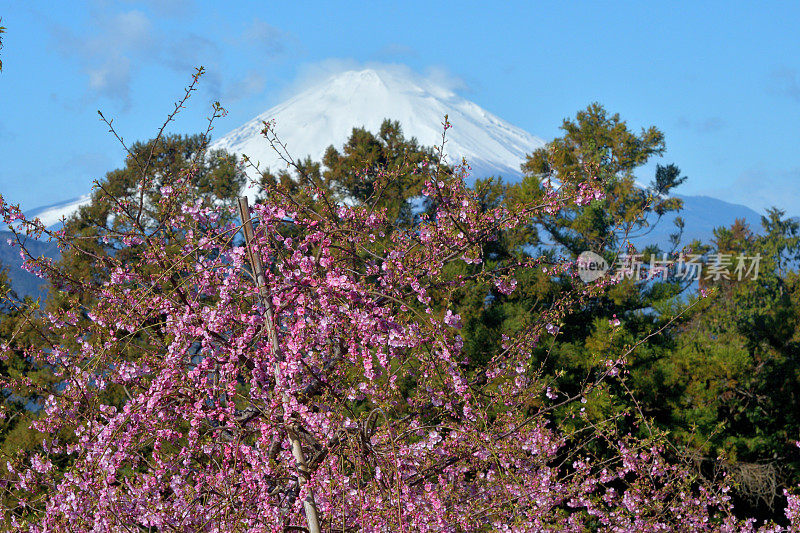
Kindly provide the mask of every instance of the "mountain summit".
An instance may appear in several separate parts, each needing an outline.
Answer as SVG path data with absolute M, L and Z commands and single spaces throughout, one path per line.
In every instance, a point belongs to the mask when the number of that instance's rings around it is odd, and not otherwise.
M 311 156 L 313 160 L 320 161 L 327 147 L 333 145 L 338 148 L 346 142 L 355 126 L 376 132 L 385 118 L 398 121 L 406 138 L 415 137 L 422 146 L 440 145 L 445 113 L 453 127 L 447 133 L 445 152 L 450 163 L 460 163 L 462 156 L 471 165 L 473 178 L 500 175 L 509 178 L 521 177 L 520 166 L 527 154 L 544 145 L 544 141 L 488 112 L 444 87 L 395 70 L 364 69 L 343 72 L 335 75 L 261 114 L 213 143 L 211 148 L 222 148 L 234 153 L 248 155 L 253 162 L 275 170 L 286 167 L 261 134 L 264 121 L 275 120 L 275 132 L 295 159 Z

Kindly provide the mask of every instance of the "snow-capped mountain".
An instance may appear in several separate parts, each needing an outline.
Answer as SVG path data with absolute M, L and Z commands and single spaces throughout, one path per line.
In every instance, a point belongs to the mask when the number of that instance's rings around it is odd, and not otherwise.
M 77 211 L 81 206 L 89 204 L 91 197 L 89 193 L 84 195 L 61 202 L 36 208 L 26 213 L 26 216 L 30 218 L 39 218 L 44 225 L 50 228 L 54 228 L 60 225 L 62 218 L 68 217 Z
M 420 144 L 430 146 L 441 144 L 444 116 L 448 115 L 452 128 L 447 133 L 445 152 L 450 163 L 460 163 L 463 156 L 472 168 L 471 177 L 503 176 L 510 180 L 520 176 L 520 165 L 529 153 L 545 144 L 543 140 L 503 120 L 451 91 L 399 71 L 366 69 L 345 72 L 335 75 L 261 114 L 213 143 L 212 148 L 221 148 L 240 155 L 245 154 L 262 168 L 281 169 L 286 165 L 269 145 L 261 133 L 264 121 L 275 120 L 274 130 L 293 158 L 298 159 L 309 155 L 318 162 L 329 145 L 340 147 L 349 137 L 354 127 L 363 127 L 376 133 L 385 118 L 399 121 L 406 138 L 415 137 Z

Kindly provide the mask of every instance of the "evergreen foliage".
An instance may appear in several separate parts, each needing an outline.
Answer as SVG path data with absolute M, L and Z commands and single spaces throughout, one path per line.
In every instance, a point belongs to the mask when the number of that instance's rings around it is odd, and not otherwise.
M 436 191 L 437 176 L 448 176 L 448 193 L 474 206 L 476 221 L 493 213 L 518 212 L 522 206 L 560 205 L 554 210 L 531 208 L 526 224 L 488 225 L 462 250 L 467 261 L 448 261 L 420 297 L 402 300 L 401 312 L 445 316 L 446 326 L 458 325 L 461 360 L 450 369 L 487 397 L 501 392 L 486 387 L 494 356 L 507 350 L 507 339 L 527 336 L 534 339 L 515 371 L 557 400 L 584 397 L 587 403 L 565 402 L 546 409 L 547 399 L 533 395 L 521 407 L 523 416 L 547 410 L 551 425 L 567 432 L 567 442 L 600 461 L 613 459 L 618 451 L 609 440 L 583 441 L 587 429 L 616 435 L 631 433 L 642 442 L 667 442 L 672 456 L 691 460 L 697 482 L 714 480 L 721 468 L 729 472 L 741 514 L 781 520 L 785 500 L 782 490 L 800 482 L 800 456 L 794 443 L 800 434 L 800 369 L 797 364 L 800 353 L 800 224 L 775 208 L 767 212 L 758 234 L 739 220 L 729 228 L 718 228 L 711 243 L 692 243 L 693 252 L 762 258 L 757 279 L 707 279 L 702 275 L 698 293 L 674 274 L 647 281 L 628 279 L 593 292 L 562 266 L 588 249 L 614 263 L 620 253 L 640 253 L 644 262 L 663 253 L 654 246 L 635 251 L 629 238 L 643 235 L 666 214 L 681 210 L 681 201 L 668 196 L 686 180 L 676 165 L 658 165 L 649 188 L 637 187 L 636 170 L 665 151 L 664 135 L 653 126 L 635 134 L 619 116 L 594 103 L 563 123 L 563 135 L 531 155 L 523 166 L 524 179 L 515 185 L 496 178 L 477 181 L 467 192 L 452 186 L 454 169 L 437 164 L 437 152 L 403 136 L 399 123 L 385 120 L 376 134 L 356 127 L 342 148 L 329 147 L 321 161 L 301 160 L 286 170 L 262 172 L 262 200 L 276 209 L 283 201 L 307 227 L 274 216 L 275 239 L 290 243 L 312 238 L 318 220 L 348 228 L 357 215 L 342 206 L 359 205 L 358 216 L 373 225 L 370 244 L 332 243 L 344 272 L 371 272 L 363 277 L 372 283 L 382 249 L 424 237 L 427 228 L 450 222 L 436 219 L 448 213 L 448 195 Z M 132 145 L 124 168 L 110 172 L 98 183 L 90 204 L 65 223 L 71 246 L 64 251 L 46 308 L 52 313 L 82 309 L 71 326 L 84 331 L 101 290 L 130 263 L 139 265 L 136 275 L 151 284 L 154 298 L 179 300 L 192 276 L 189 257 L 218 262 L 216 252 L 185 248 L 203 234 L 220 239 L 219 229 L 235 222 L 231 208 L 246 178 L 235 157 L 221 152 L 205 154 L 206 136 L 170 136 Z M 0 451 L 13 462 L 40 445 L 41 435 L 32 426 L 47 395 L 59 392 L 54 370 L 21 346 L 78 350 L 89 338 L 66 341 L 41 332 L 43 315 L 8 291 L 5 275 L 0 273 L 6 303 L 0 309 L 0 332 L 5 354 L 0 367 L 4 380 L 3 398 L 7 414 L 0 427 Z M 176 334 L 166 313 L 149 315 L 129 337 L 116 363 L 133 364 L 167 348 Z M 132 394 L 124 385 L 110 384 L 95 400 L 122 411 Z M 397 390 L 410 397 L 420 392 L 423 380 L 410 371 L 396 382 Z M 170 224 L 186 206 L 203 216 L 189 226 Z M 366 417 L 372 406 L 361 400 L 346 404 L 353 417 Z M 240 379 L 230 384 L 239 396 L 249 394 L 249 386 Z M 616 380 L 606 379 L 617 371 L 610 354 L 625 354 Z M 509 415 L 497 406 L 485 410 L 488 419 Z M 91 330 L 108 342 L 117 342 L 116 332 Z M 55 466 L 66 470 L 70 464 L 65 455 L 56 457 Z M 572 460 L 569 445 L 553 461 Z M 293 261 L 270 241 L 276 258 Z M 416 208 L 423 192 L 428 199 L 426 212 Z M 407 408 L 398 408 L 393 417 L 414 416 Z M 672 251 L 679 246 L 681 223 L 679 218 Z M 214 305 L 214 296 L 200 294 L 204 304 Z M 451 239 L 460 239 L 454 220 Z M 237 417 L 248 406 L 236 403 Z M 416 244 L 403 252 L 414 256 Z M 3 501 L 13 507 L 14 494 Z M 164 253 L 152 251 L 156 241 Z M 64 427 L 64 443 L 72 443 Z

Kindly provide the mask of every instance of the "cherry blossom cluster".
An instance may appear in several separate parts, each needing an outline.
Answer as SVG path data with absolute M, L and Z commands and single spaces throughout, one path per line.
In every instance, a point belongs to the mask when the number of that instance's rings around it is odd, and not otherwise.
M 529 223 L 535 213 L 555 213 L 566 204 L 551 194 L 542 202 L 483 209 L 461 174 L 440 171 L 422 189 L 435 207 L 413 227 L 399 227 L 371 202 L 327 206 L 317 198 L 295 198 L 276 187 L 248 213 L 255 227 L 254 239 L 243 242 L 234 210 L 193 194 L 190 173 L 159 189 L 170 209 L 160 221 L 137 221 L 135 201 L 116 205 L 116 217 L 130 217 L 133 230 L 123 235 L 105 234 L 130 252 L 124 262 L 113 256 L 90 258 L 109 275 L 81 282 L 80 289 L 90 296 L 44 316 L 46 345 L 14 347 L 55 372 L 61 384 L 49 398 L 35 427 L 46 436 L 41 450 L 8 464 L 4 488 L 17 504 L 2 509 L 9 529 L 37 531 L 313 531 L 317 519 L 322 531 L 409 532 L 458 531 L 726 531 L 755 530 L 756 523 L 734 519 L 726 485 L 706 483 L 678 460 L 668 460 L 660 440 L 642 441 L 614 433 L 613 424 L 598 427 L 591 439 L 614 453 L 599 462 L 551 416 L 557 406 L 579 401 L 603 380 L 618 379 L 626 354 L 605 354 L 596 378 L 578 396 L 568 397 L 542 378 L 531 361 L 531 351 L 548 335 L 558 335 L 558 323 L 567 313 L 607 290 L 608 283 L 580 284 L 549 310 L 533 317 L 477 370 L 463 359 L 462 318 L 453 310 L 451 295 L 466 284 L 478 283 L 503 297 L 515 294 L 522 271 L 532 268 L 552 276 L 577 276 L 576 264 L 547 265 L 535 258 L 512 261 L 494 270 L 484 267 L 483 247 L 501 233 Z M 31 268 L 60 287 L 75 287 L 56 266 L 28 258 Z M 43 230 L 0 199 L 3 218 L 20 232 Z M 787 492 L 790 527 L 800 526 L 799 500 Z M 580 205 L 603 197 L 596 187 L 583 187 L 574 202 Z M 80 253 L 81 243 L 63 232 L 53 236 Z M 448 264 L 469 264 L 477 275 L 454 274 Z M 258 273 L 253 256 L 265 267 Z

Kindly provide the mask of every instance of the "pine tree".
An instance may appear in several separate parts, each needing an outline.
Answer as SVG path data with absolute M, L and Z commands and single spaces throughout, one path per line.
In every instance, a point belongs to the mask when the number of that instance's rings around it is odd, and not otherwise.
M 581 185 L 598 184 L 604 192 L 604 199 L 571 209 L 553 216 L 542 216 L 538 223 L 552 241 L 564 248 L 574 257 L 586 250 L 598 252 L 617 250 L 628 238 L 642 235 L 667 212 L 679 210 L 682 204 L 679 199 L 664 197 L 684 180 L 676 166 L 658 167 L 652 188 L 648 190 L 637 186 L 634 171 L 655 156 L 661 156 L 665 150 L 664 134 L 655 127 L 644 128 L 637 136 L 617 114 L 609 115 L 600 104 L 595 103 L 577 113 L 575 120 L 565 119 L 562 125 L 564 135 L 532 153 L 522 167 L 525 174 L 519 193 L 526 195 L 545 196 L 545 184 L 550 181 L 566 192 L 575 192 Z
M 376 135 L 363 128 L 354 128 L 349 138 L 340 151 L 332 145 L 327 149 L 321 162 L 325 166 L 323 177 L 326 185 L 336 196 L 338 200 L 350 198 L 360 201 L 370 200 L 376 207 L 388 209 L 391 217 L 407 225 L 413 221 L 412 199 L 420 194 L 425 179 L 432 176 L 437 166 L 434 149 L 420 146 L 415 138 L 407 139 L 403 136 L 399 122 L 385 119 Z
M 131 146 L 123 168 L 108 172 L 104 178 L 97 181 L 90 203 L 66 221 L 65 231 L 79 238 L 81 251 L 73 247 L 64 251 L 58 266 L 72 283 L 61 287 L 55 287 L 51 304 L 56 304 L 64 293 L 79 297 L 90 292 L 80 290 L 87 283 L 98 283 L 106 279 L 116 263 L 132 260 L 132 254 L 140 253 L 148 247 L 146 242 L 133 246 L 127 240 L 131 234 L 141 231 L 151 235 L 170 234 L 178 252 L 183 237 L 161 223 L 183 207 L 181 198 L 174 197 L 170 194 L 177 182 L 188 182 L 197 195 L 192 201 L 200 200 L 205 205 L 232 206 L 245 181 L 245 175 L 235 156 L 222 151 L 206 152 L 207 140 L 205 135 L 193 135 L 167 135 L 159 139 L 136 143 Z M 122 206 L 129 217 L 112 216 L 115 206 Z

